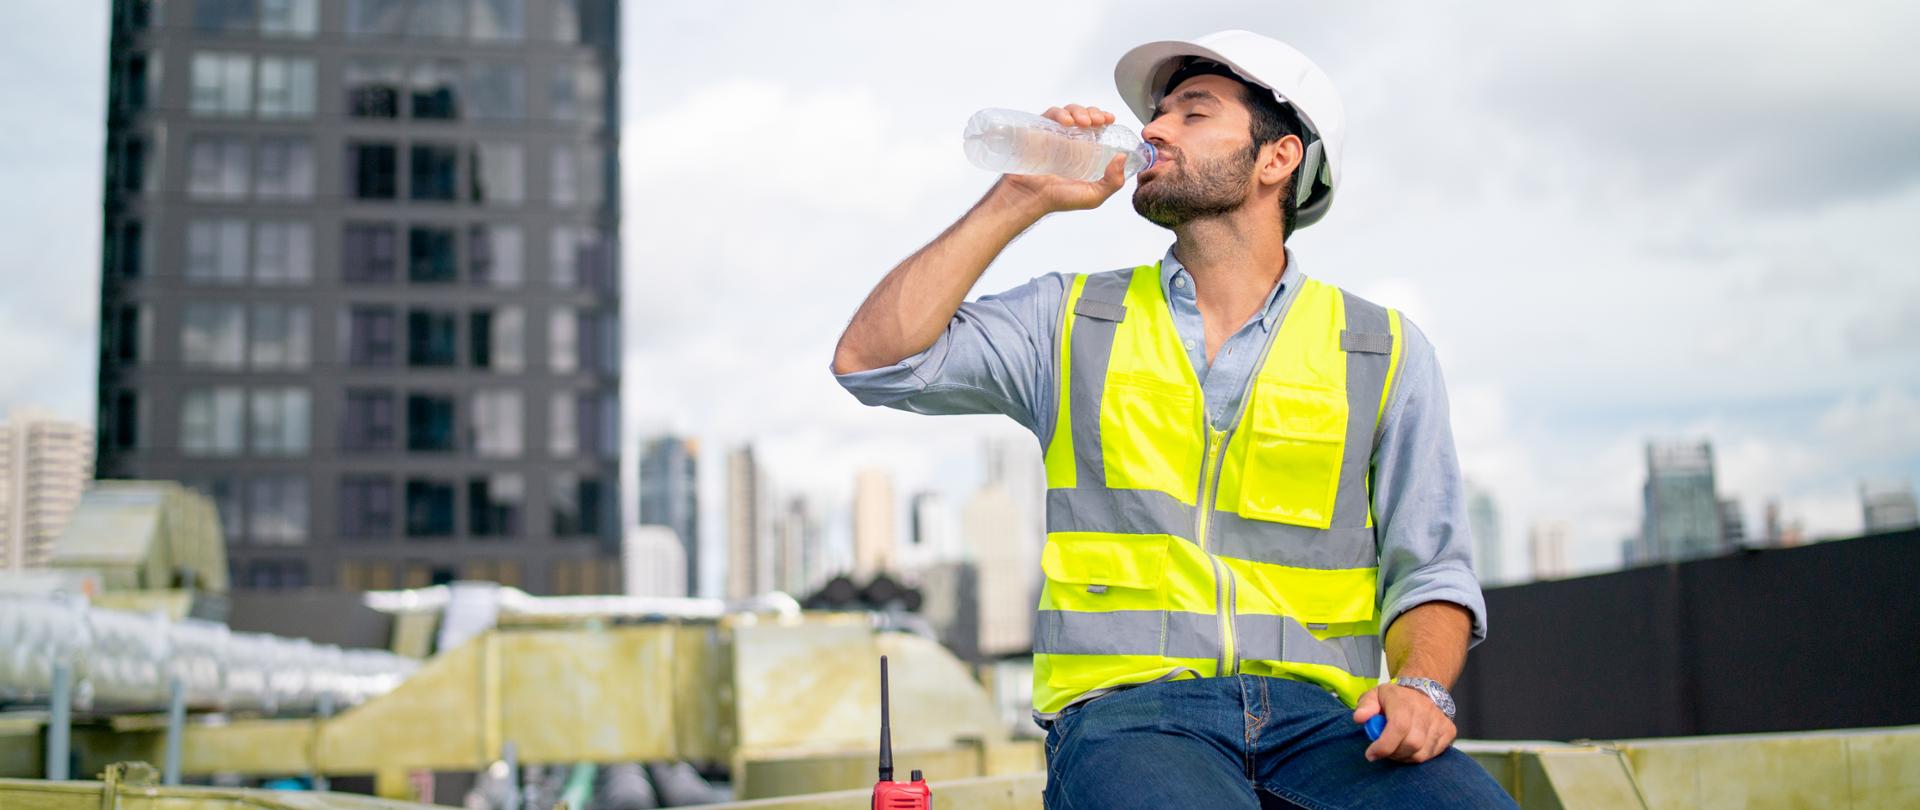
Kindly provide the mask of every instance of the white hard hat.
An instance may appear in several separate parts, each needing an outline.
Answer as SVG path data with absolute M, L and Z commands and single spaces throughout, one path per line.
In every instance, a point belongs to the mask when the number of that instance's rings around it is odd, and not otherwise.
M 1279 101 L 1291 107 L 1310 130 L 1306 151 L 1298 176 L 1312 181 L 1296 184 L 1299 203 L 1294 228 L 1303 228 L 1323 218 L 1330 205 L 1340 172 L 1345 123 L 1344 108 L 1329 78 L 1317 65 L 1294 48 L 1269 37 L 1242 30 L 1227 30 L 1192 39 L 1154 42 L 1138 46 L 1122 56 L 1115 69 L 1115 81 L 1121 97 L 1143 123 L 1150 122 L 1171 77 L 1187 57 L 1197 57 L 1222 63 L 1244 80 L 1271 89 Z

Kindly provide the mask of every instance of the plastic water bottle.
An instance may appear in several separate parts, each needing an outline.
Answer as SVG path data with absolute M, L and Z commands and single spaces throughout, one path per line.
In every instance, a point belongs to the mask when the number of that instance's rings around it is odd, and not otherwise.
M 1093 128 L 1066 127 L 1040 115 L 1002 109 L 982 109 L 968 121 L 964 136 L 965 151 L 972 164 L 991 171 L 1014 174 L 1048 174 L 1085 181 L 1099 180 L 1115 155 L 1128 155 L 1123 172 L 1130 177 L 1151 166 L 1156 160 L 1156 148 L 1125 127 L 1116 125 Z

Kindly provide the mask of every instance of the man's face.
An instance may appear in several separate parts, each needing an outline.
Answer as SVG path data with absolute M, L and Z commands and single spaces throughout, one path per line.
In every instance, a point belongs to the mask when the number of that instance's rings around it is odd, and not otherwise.
M 1243 206 L 1250 197 L 1257 151 L 1253 146 L 1250 131 L 1250 115 L 1242 99 L 1243 87 L 1225 76 L 1205 75 L 1185 80 L 1162 100 L 1152 121 L 1142 130 L 1143 137 L 1155 143 L 1161 154 L 1155 165 L 1139 174 L 1132 202 L 1137 213 L 1158 225 L 1173 228 L 1194 220 L 1228 214 Z

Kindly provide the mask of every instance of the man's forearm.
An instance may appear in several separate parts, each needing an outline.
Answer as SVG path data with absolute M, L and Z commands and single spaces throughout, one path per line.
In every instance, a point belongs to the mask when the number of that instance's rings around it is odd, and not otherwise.
M 1416 677 L 1432 679 L 1450 689 L 1461 672 L 1469 645 L 1472 625 L 1471 615 L 1466 608 L 1453 603 L 1436 601 L 1421 604 L 1402 613 L 1387 630 L 1384 641 L 1391 673 L 1394 677 Z
M 1013 239 L 1043 216 L 1028 197 L 1006 191 L 1004 184 L 997 184 L 960 220 L 888 273 L 859 308 L 837 345 L 832 369 L 840 375 L 889 365 L 925 350 L 935 342 L 984 270 Z

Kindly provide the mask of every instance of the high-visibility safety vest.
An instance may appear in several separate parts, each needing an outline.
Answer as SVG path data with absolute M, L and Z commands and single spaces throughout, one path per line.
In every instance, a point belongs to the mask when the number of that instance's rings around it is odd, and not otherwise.
M 1066 298 L 1059 336 L 1057 421 L 1045 457 L 1048 492 L 1043 585 L 1034 627 L 1034 706 L 1044 720 L 1070 705 L 1121 687 L 1175 678 L 1255 674 L 1290 678 L 1320 685 L 1351 705 L 1380 678 L 1382 647 L 1376 612 L 1378 559 L 1370 497 L 1370 461 L 1403 347 L 1400 314 L 1313 279 L 1303 279 L 1270 335 L 1236 417 L 1226 430 L 1214 430 L 1206 416 L 1202 387 L 1176 331 L 1156 264 L 1074 278 Z

